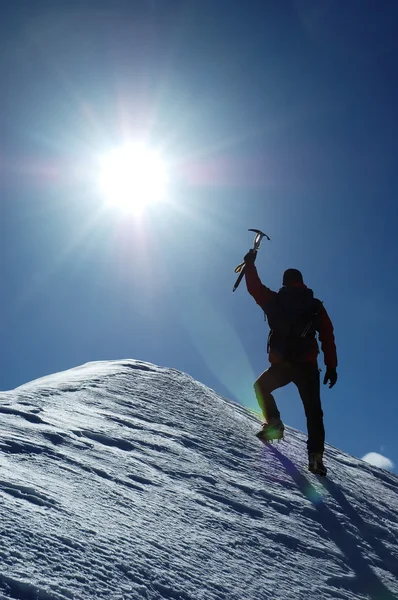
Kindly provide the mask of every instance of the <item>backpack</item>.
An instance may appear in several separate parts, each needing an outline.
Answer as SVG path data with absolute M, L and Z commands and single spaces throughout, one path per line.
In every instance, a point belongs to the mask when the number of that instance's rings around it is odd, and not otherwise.
M 304 287 L 284 286 L 264 308 L 264 312 L 268 320 L 270 328 L 267 348 L 268 352 L 272 351 L 285 360 L 294 361 L 300 361 L 313 351 L 316 341 L 316 332 L 319 328 L 319 312 L 323 302 L 314 297 L 313 291 Z

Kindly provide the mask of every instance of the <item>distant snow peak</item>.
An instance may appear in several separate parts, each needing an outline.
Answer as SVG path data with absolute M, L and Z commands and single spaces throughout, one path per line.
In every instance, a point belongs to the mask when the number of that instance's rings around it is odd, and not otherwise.
M 388 458 L 378 453 L 374 452 L 370 452 L 363 456 L 362 460 L 374 466 L 385 469 L 391 471 L 394 469 L 394 465 L 392 461 Z

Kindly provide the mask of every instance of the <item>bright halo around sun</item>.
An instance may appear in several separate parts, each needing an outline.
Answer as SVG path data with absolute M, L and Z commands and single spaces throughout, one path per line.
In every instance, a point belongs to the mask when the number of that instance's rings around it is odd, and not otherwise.
M 100 158 L 100 189 L 105 198 L 107 204 L 126 212 L 141 213 L 146 206 L 164 199 L 167 191 L 168 175 L 166 165 L 159 154 L 143 144 L 129 144 L 109 151 Z

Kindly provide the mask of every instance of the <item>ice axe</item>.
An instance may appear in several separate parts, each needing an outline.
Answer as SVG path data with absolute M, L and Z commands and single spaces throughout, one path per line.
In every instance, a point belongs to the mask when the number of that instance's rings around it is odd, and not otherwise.
M 253 231 L 256 235 L 254 239 L 253 251 L 257 251 L 260 247 L 263 237 L 265 237 L 270 240 L 269 236 L 263 232 L 257 229 L 250 229 L 247 231 Z M 234 270 L 235 273 L 239 273 L 238 277 L 233 288 L 233 293 L 237 289 L 243 277 L 245 270 L 245 262 L 240 263 Z

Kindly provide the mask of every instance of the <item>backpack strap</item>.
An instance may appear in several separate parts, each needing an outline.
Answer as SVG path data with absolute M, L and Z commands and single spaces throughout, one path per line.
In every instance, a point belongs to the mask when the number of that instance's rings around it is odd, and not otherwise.
M 313 325 L 314 321 L 318 316 L 321 308 L 323 305 L 323 301 L 321 301 L 317 299 L 315 299 L 316 306 L 315 306 L 314 310 L 311 315 L 310 319 L 303 331 L 300 337 L 303 338 L 307 335 Z

